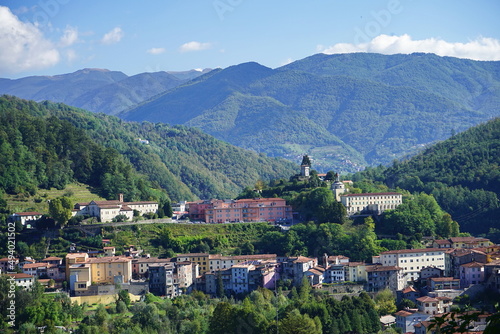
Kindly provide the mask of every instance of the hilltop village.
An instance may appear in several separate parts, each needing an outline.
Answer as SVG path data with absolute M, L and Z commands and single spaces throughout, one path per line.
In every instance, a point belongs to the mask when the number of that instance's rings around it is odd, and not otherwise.
M 62 289 L 76 302 L 112 301 L 123 289 L 138 301 L 149 293 L 166 298 L 173 298 L 199 291 L 214 297 L 223 295 L 240 296 L 262 288 L 271 290 L 288 289 L 306 284 L 313 289 L 340 296 L 366 291 L 373 294 L 388 290 L 400 301 L 410 301 L 412 305 L 380 319 L 384 326 L 394 325 L 403 332 L 427 333 L 427 328 L 434 317 L 452 311 L 453 299 L 482 293 L 486 288 L 500 292 L 500 246 L 492 244 L 489 239 L 468 237 L 426 240 L 426 248 L 383 251 L 368 262 L 353 261 L 343 254 L 324 254 L 321 258 L 302 256 L 280 256 L 276 254 L 227 255 L 207 253 L 186 253 L 167 258 L 154 257 L 133 246 L 118 256 L 111 240 L 104 240 L 100 251 L 84 252 L 74 245 L 65 257 L 48 257 L 38 261 L 31 258 L 0 258 L 0 270 L 20 287 L 31 290 L 36 280 L 48 289 Z M 241 223 L 265 221 L 280 226 L 283 234 L 297 219 L 293 207 L 280 198 L 256 198 L 249 199 L 222 200 L 216 199 L 177 203 L 172 214 L 179 219 L 186 218 L 192 223 Z M 341 203 L 350 217 L 377 216 L 402 204 L 402 194 L 395 192 L 349 194 L 350 181 L 341 181 L 336 173 L 329 188 L 337 202 Z M 152 201 L 126 202 L 120 193 L 117 200 L 76 203 L 72 211 L 73 216 L 93 217 L 102 223 L 110 222 L 121 215 L 124 221 L 132 220 L 134 216 L 156 214 L 160 203 Z M 43 215 L 37 211 L 12 214 L 11 219 L 25 226 L 33 225 Z M 311 161 L 306 155 L 302 162 L 300 174 L 296 178 L 306 181 L 310 176 Z M 485 328 L 485 318 L 481 318 L 472 325 L 478 329 Z M 322 173 L 319 177 L 323 180 L 327 175 Z

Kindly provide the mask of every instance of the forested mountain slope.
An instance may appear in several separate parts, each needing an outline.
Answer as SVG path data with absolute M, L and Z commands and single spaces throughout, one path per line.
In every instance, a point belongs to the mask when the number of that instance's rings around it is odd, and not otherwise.
M 126 120 L 160 122 L 196 126 L 208 133 L 238 146 L 296 160 L 298 155 L 306 153 L 313 157 L 317 170 L 355 171 L 366 165 L 386 164 L 399 157 L 414 153 L 426 145 L 447 138 L 454 132 L 459 132 L 499 114 L 497 107 L 500 101 L 500 62 L 482 62 L 427 54 L 393 55 L 361 54 L 315 55 L 274 70 L 255 63 L 246 63 L 211 72 L 187 84 L 179 86 L 119 115 Z
M 105 197 L 114 198 L 118 192 L 124 192 L 131 199 L 136 199 L 155 196 L 156 192 L 152 189 L 164 189 L 172 200 L 189 200 L 197 198 L 234 198 L 244 187 L 257 181 L 288 177 L 298 171 L 295 165 L 285 160 L 271 158 L 241 149 L 220 141 L 195 129 L 179 126 L 174 127 L 157 123 L 127 123 L 115 117 L 102 114 L 95 114 L 61 104 L 47 102 L 37 103 L 3 95 L 0 100 L 0 188 L 11 193 L 36 191 L 37 187 L 62 187 L 73 180 L 91 185 Z
M 371 168 L 354 176 L 355 179 L 363 178 L 386 182 L 389 187 L 398 187 L 412 191 L 422 191 L 434 195 L 441 207 L 452 215 L 453 219 L 459 222 L 462 231 L 477 233 L 486 233 L 491 228 L 500 229 L 499 209 L 500 187 L 500 117 L 479 125 L 428 148 L 421 153 L 407 160 L 394 162 L 392 166 L 388 168 L 383 167 Z

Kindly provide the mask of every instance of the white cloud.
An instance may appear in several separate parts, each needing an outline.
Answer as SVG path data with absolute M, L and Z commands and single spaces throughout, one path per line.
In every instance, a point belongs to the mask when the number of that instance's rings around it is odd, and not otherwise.
M 195 41 L 191 41 L 180 46 L 180 52 L 203 51 L 202 50 L 210 49 L 212 46 L 212 44 L 210 43 L 204 43 Z
M 59 45 L 62 47 L 67 47 L 72 45 L 76 42 L 78 41 L 78 31 L 75 27 L 67 26 L 62 37 L 61 37 Z
M 500 41 L 493 38 L 480 37 L 465 43 L 454 42 L 454 43 L 435 38 L 431 38 L 422 40 L 413 40 L 410 35 L 405 34 L 401 36 L 391 36 L 382 34 L 365 43 L 356 44 L 344 43 L 339 43 L 329 47 L 318 46 L 318 51 L 328 54 L 348 53 L 357 52 L 365 52 L 387 54 L 396 54 L 400 53 L 405 54 L 416 52 L 434 53 L 440 56 L 447 56 L 477 60 L 500 60 Z
M 164 53 L 166 51 L 165 48 L 152 48 L 148 50 L 147 49 L 147 53 L 154 55 L 156 55 Z
M 56 64 L 60 61 L 60 54 L 51 41 L 45 39 L 42 32 L 33 24 L 21 22 L 18 17 L 13 14 L 8 7 L 0 6 L 0 76 L 4 73 L 16 73 L 31 70 L 40 69 L 52 66 Z
M 100 42 L 103 44 L 113 44 L 117 43 L 123 38 L 124 34 L 124 33 L 120 27 L 116 27 L 104 35 Z

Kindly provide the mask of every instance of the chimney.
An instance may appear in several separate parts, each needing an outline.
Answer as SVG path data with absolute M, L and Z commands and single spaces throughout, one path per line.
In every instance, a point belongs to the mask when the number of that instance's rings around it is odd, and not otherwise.
M 123 197 L 123 193 L 119 193 L 118 196 L 119 202 L 124 202 Z

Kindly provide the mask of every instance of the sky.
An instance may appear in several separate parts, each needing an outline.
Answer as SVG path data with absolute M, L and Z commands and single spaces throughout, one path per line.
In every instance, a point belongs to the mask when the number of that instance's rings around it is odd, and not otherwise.
M 421 52 L 431 52 L 439 55 L 482 60 L 500 60 L 500 1 L 496 0 L 318 0 L 314 1 L 280 0 L 181 0 L 115 1 L 105 0 L 93 1 L 71 0 L 0 0 L 0 78 L 17 78 L 35 75 L 54 75 L 73 72 L 83 68 L 101 68 L 124 72 L 127 76 L 145 72 L 170 71 L 224 67 L 251 61 L 273 68 L 319 53 L 373 52 L 387 54 Z

